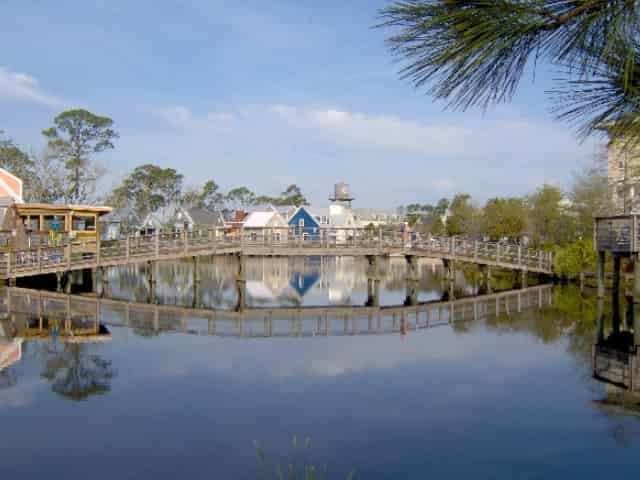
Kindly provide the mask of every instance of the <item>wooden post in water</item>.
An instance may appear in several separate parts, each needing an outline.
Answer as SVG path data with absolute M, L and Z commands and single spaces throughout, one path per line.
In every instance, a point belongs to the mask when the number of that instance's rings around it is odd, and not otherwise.
M 605 292 L 605 269 L 606 251 L 598 251 L 597 272 L 597 294 L 598 298 L 604 298 Z M 634 276 L 636 275 L 634 272 Z

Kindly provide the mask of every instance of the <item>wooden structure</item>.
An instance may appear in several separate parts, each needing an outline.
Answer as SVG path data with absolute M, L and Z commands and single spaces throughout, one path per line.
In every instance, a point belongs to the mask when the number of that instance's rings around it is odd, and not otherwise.
M 146 328 L 158 332 L 162 331 L 209 335 L 250 337 L 301 336 L 318 336 L 405 333 L 461 322 L 479 320 L 504 313 L 509 314 L 533 308 L 540 309 L 552 302 L 552 287 L 548 285 L 534 287 L 466 298 L 452 301 L 436 301 L 419 303 L 412 306 L 341 306 L 286 308 L 249 308 L 240 312 L 132 302 L 19 288 L 7 288 L 0 307 L 11 313 L 39 318 L 44 310 L 61 318 L 82 318 L 93 324 L 102 324 L 112 327 L 120 326 Z
M 452 237 L 442 237 L 408 243 L 399 232 L 371 234 L 364 230 L 350 229 L 346 232 L 334 232 L 324 228 L 322 236 L 316 239 L 305 239 L 301 237 L 276 235 L 278 229 L 266 229 L 248 236 L 227 233 L 219 228 L 207 231 L 156 233 L 149 235 L 128 236 L 115 240 L 101 242 L 98 236 L 93 239 L 84 238 L 69 238 L 64 244 L 39 246 L 25 249 L 15 249 L 0 255 L 0 279 L 8 280 L 50 273 L 67 273 L 71 271 L 203 256 L 227 254 L 258 256 L 366 256 L 405 255 L 409 261 L 416 257 L 425 257 L 441 259 L 447 262 L 451 270 L 456 262 L 473 263 L 481 266 L 502 268 L 521 272 L 548 275 L 552 274 L 552 258 L 549 252 L 528 249 L 515 245 L 505 245 L 489 242 L 469 241 Z M 336 240 L 345 237 L 344 241 Z
M 57 246 L 62 245 L 72 239 L 77 244 L 95 245 L 99 237 L 99 218 L 111 211 L 110 207 L 74 205 L 58 205 L 23 203 L 14 203 L 11 208 L 4 226 L 5 231 L 10 232 L 11 239 L 8 243 L 14 250 L 27 249 L 31 247 L 46 246 Z
M 600 217 L 596 218 L 594 232 L 594 244 L 598 254 L 598 267 L 597 271 L 598 289 L 598 294 L 600 298 L 604 297 L 605 287 L 605 269 L 606 253 L 609 252 L 613 257 L 614 262 L 613 271 L 613 295 L 617 302 L 619 291 L 622 258 L 630 258 L 634 265 L 634 301 L 640 301 L 640 266 L 639 262 L 640 248 L 640 215 L 622 215 L 618 216 Z

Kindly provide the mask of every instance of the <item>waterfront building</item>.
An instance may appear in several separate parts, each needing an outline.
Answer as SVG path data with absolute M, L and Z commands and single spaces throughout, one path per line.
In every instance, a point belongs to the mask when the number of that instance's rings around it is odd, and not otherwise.
M 607 159 L 607 168 L 608 184 L 613 208 L 616 213 L 632 213 L 636 214 L 640 213 L 640 149 L 636 148 L 625 148 L 611 141 L 608 146 Z
M 313 214 L 308 207 L 302 206 L 297 208 L 293 214 L 289 218 L 288 223 L 292 233 L 297 237 L 301 237 L 304 239 L 319 239 L 321 234 L 321 228 L 322 228 L 328 225 L 328 215 L 321 216 L 315 212 Z M 324 222 L 321 221 L 322 218 Z
M 253 241 L 262 240 L 266 240 L 268 236 L 272 235 L 271 240 L 277 242 L 282 241 L 286 241 L 288 237 L 288 224 L 279 212 L 274 209 L 266 211 L 254 211 L 249 214 L 244 221 L 242 227 L 244 235 L 244 239 Z
M 176 231 L 193 231 L 200 230 L 224 228 L 225 224 L 222 214 L 218 211 L 210 211 L 206 209 L 195 207 L 181 207 L 177 209 L 175 217 L 175 224 L 174 226 Z

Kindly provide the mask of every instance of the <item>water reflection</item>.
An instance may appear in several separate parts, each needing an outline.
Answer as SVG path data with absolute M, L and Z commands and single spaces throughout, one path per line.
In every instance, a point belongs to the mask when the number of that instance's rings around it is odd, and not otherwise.
M 611 321 L 608 325 L 603 299 L 599 300 L 598 325 L 598 331 L 597 340 L 593 348 L 593 377 L 606 385 L 606 395 L 595 403 L 615 413 L 624 412 L 640 416 L 640 359 L 638 355 L 638 346 L 640 342 L 640 312 L 637 311 L 640 305 L 634 304 L 633 296 L 625 298 L 624 302 L 614 299 L 611 314 Z M 623 311 L 619 308 L 622 302 Z
M 591 293 L 569 286 L 538 286 L 512 291 L 511 276 L 496 276 L 492 294 L 474 296 L 480 289 L 472 272 L 458 272 L 451 301 L 438 266 L 420 263 L 416 303 L 407 306 L 406 264 L 394 260 L 378 264 L 375 273 L 365 261 L 253 259 L 245 267 L 247 307 L 237 311 L 237 259 L 227 258 L 215 264 L 200 263 L 200 285 L 196 290 L 192 264 L 160 265 L 152 302 L 145 268 L 112 270 L 102 294 L 65 294 L 16 288 L 3 289 L 0 295 L 0 419 L 9 441 L 0 474 L 20 473 L 23 478 L 40 478 L 43 470 L 55 477 L 81 478 L 90 470 L 94 478 L 134 477 L 261 478 L 265 468 L 255 461 L 254 440 L 265 446 L 273 464 L 285 462 L 294 434 L 314 439 L 312 464 L 329 465 L 331 473 L 358 470 L 359 478 L 423 478 L 427 474 L 449 478 L 513 478 L 515 471 L 540 478 L 563 476 L 587 478 L 595 471 L 623 475 L 638 471 L 636 460 L 618 447 L 636 444 L 640 427 L 618 396 L 632 391 L 601 379 L 632 365 L 627 333 L 636 319 L 625 306 L 616 327 L 611 303 L 600 304 Z M 624 360 L 610 350 L 627 340 Z M 379 282 L 378 301 L 370 302 L 372 281 Z M 59 461 L 74 452 L 74 471 Z M 198 289 L 200 304 L 194 307 L 193 292 Z M 101 457 L 101 469 L 95 469 L 95 456 Z M 597 460 L 596 470 L 585 459 Z

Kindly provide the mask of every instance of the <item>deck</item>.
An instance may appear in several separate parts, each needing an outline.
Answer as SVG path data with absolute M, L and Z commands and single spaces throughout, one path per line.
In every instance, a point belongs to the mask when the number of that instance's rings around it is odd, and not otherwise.
M 492 242 L 471 241 L 452 237 L 443 237 L 407 242 L 398 233 L 374 236 L 361 231 L 352 230 L 353 234 L 344 240 L 337 240 L 337 236 L 326 235 L 318 239 L 306 239 L 288 236 L 286 240 L 276 239 L 274 235 L 265 235 L 261 238 L 226 235 L 212 230 L 200 232 L 162 233 L 151 235 L 131 236 L 109 241 L 69 241 L 63 245 L 42 245 L 28 249 L 3 252 L 0 258 L 0 279 L 7 280 L 46 274 L 150 262 L 166 261 L 192 257 L 219 255 L 276 256 L 377 256 L 400 255 L 432 258 L 548 275 L 552 273 L 552 255 L 548 252 Z

